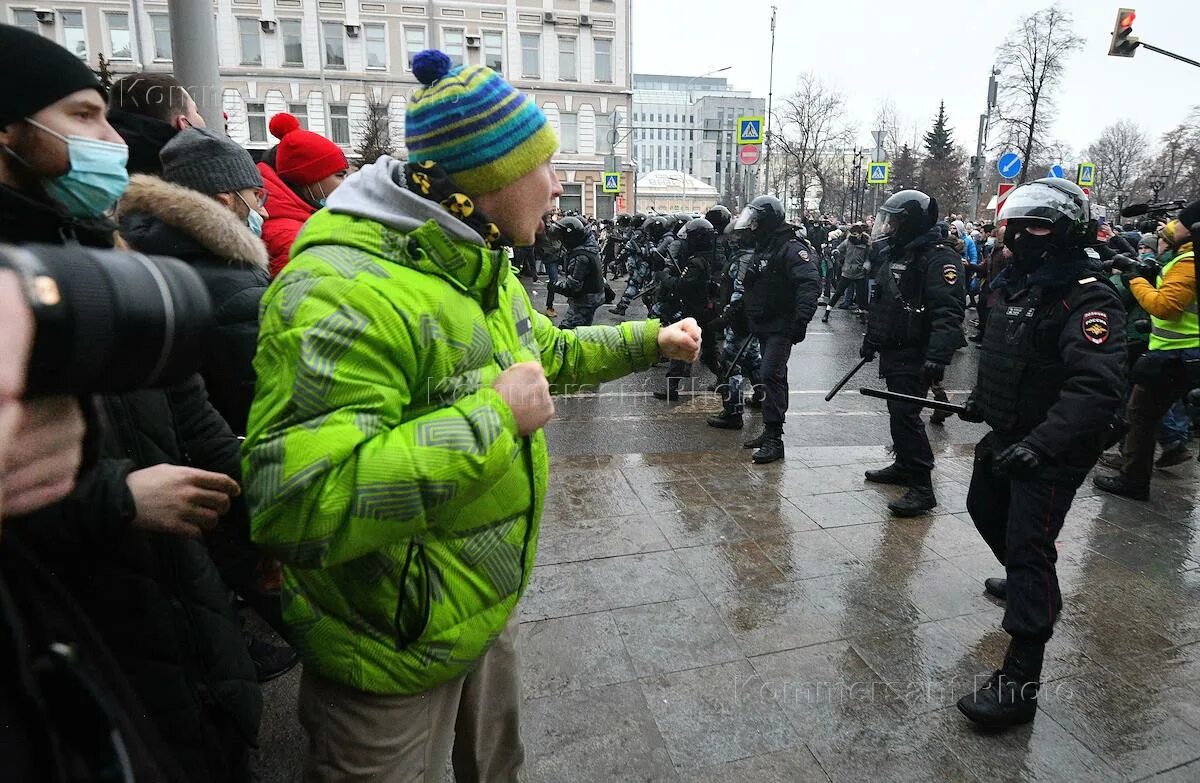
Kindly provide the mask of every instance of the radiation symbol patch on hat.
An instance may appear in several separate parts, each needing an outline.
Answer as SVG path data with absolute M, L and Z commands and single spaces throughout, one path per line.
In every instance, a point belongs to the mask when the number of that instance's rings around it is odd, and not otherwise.
M 957 283 L 959 278 L 959 273 L 957 267 L 952 264 L 945 264 L 942 269 L 942 274 L 944 279 L 949 285 L 953 285 Z
M 1084 337 L 1090 342 L 1097 345 L 1102 345 L 1107 341 L 1110 335 L 1110 329 L 1108 315 L 1101 311 L 1090 311 L 1083 314 L 1081 324 Z

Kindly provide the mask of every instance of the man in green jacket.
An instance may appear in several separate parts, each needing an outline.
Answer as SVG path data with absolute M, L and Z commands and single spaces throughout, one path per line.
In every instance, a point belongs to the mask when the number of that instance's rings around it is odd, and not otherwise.
M 502 245 L 530 245 L 561 189 L 550 162 L 558 140 L 535 104 L 487 67 L 451 67 L 447 56 L 431 49 L 414 58 L 414 72 L 423 84 L 407 103 L 408 164 L 386 157 L 352 175 L 305 226 L 291 251 L 291 261 L 264 296 L 256 368 L 258 380 L 244 451 L 255 540 L 285 563 L 284 614 L 304 666 L 299 711 L 309 735 L 305 780 L 441 781 L 450 747 L 458 780 L 513 781 L 523 760 L 518 721 L 520 692 L 515 651 L 516 607 L 531 575 L 549 473 L 543 425 L 554 415 L 551 391 L 608 381 L 651 366 L 660 355 L 692 362 L 699 353 L 700 331 L 692 319 L 666 328 L 653 321 L 562 331 L 533 309 Z

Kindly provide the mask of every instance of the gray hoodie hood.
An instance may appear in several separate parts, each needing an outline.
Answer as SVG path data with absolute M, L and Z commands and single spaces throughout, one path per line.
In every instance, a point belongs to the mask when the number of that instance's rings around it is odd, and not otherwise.
M 386 155 L 354 173 L 327 198 L 327 207 L 331 212 L 365 218 L 384 224 L 404 233 L 411 232 L 432 219 L 450 238 L 484 246 L 484 240 L 475 230 L 452 215 L 438 204 L 413 193 L 407 188 L 403 162 Z

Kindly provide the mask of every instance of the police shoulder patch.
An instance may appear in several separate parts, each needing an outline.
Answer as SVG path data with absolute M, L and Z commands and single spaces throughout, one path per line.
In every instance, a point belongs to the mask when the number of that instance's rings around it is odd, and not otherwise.
M 1104 344 L 1110 336 L 1109 315 L 1102 311 L 1088 311 L 1083 314 L 1081 324 L 1083 335 L 1089 342 L 1098 345 Z
M 959 277 L 959 273 L 955 264 L 947 264 L 942 267 L 942 275 L 947 284 L 952 285 L 957 284 Z

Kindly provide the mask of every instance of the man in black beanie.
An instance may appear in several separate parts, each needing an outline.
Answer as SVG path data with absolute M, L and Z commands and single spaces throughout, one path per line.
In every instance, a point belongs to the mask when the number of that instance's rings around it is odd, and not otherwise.
M 113 226 L 104 217 L 125 189 L 127 148 L 105 117 L 105 97 L 98 79 L 79 58 L 49 39 L 16 27 L 0 24 L 0 71 L 7 75 L 0 85 L 0 242 L 52 242 L 75 241 L 96 247 L 111 247 Z
M 202 129 L 206 127 L 204 120 L 197 110 L 196 103 L 181 83 L 170 74 L 143 72 L 123 77 L 113 85 L 108 101 L 108 120 L 129 146 L 129 159 L 127 167 L 130 174 L 141 173 L 160 175 L 162 168 L 159 156 L 164 146 L 181 131 L 190 128 Z

